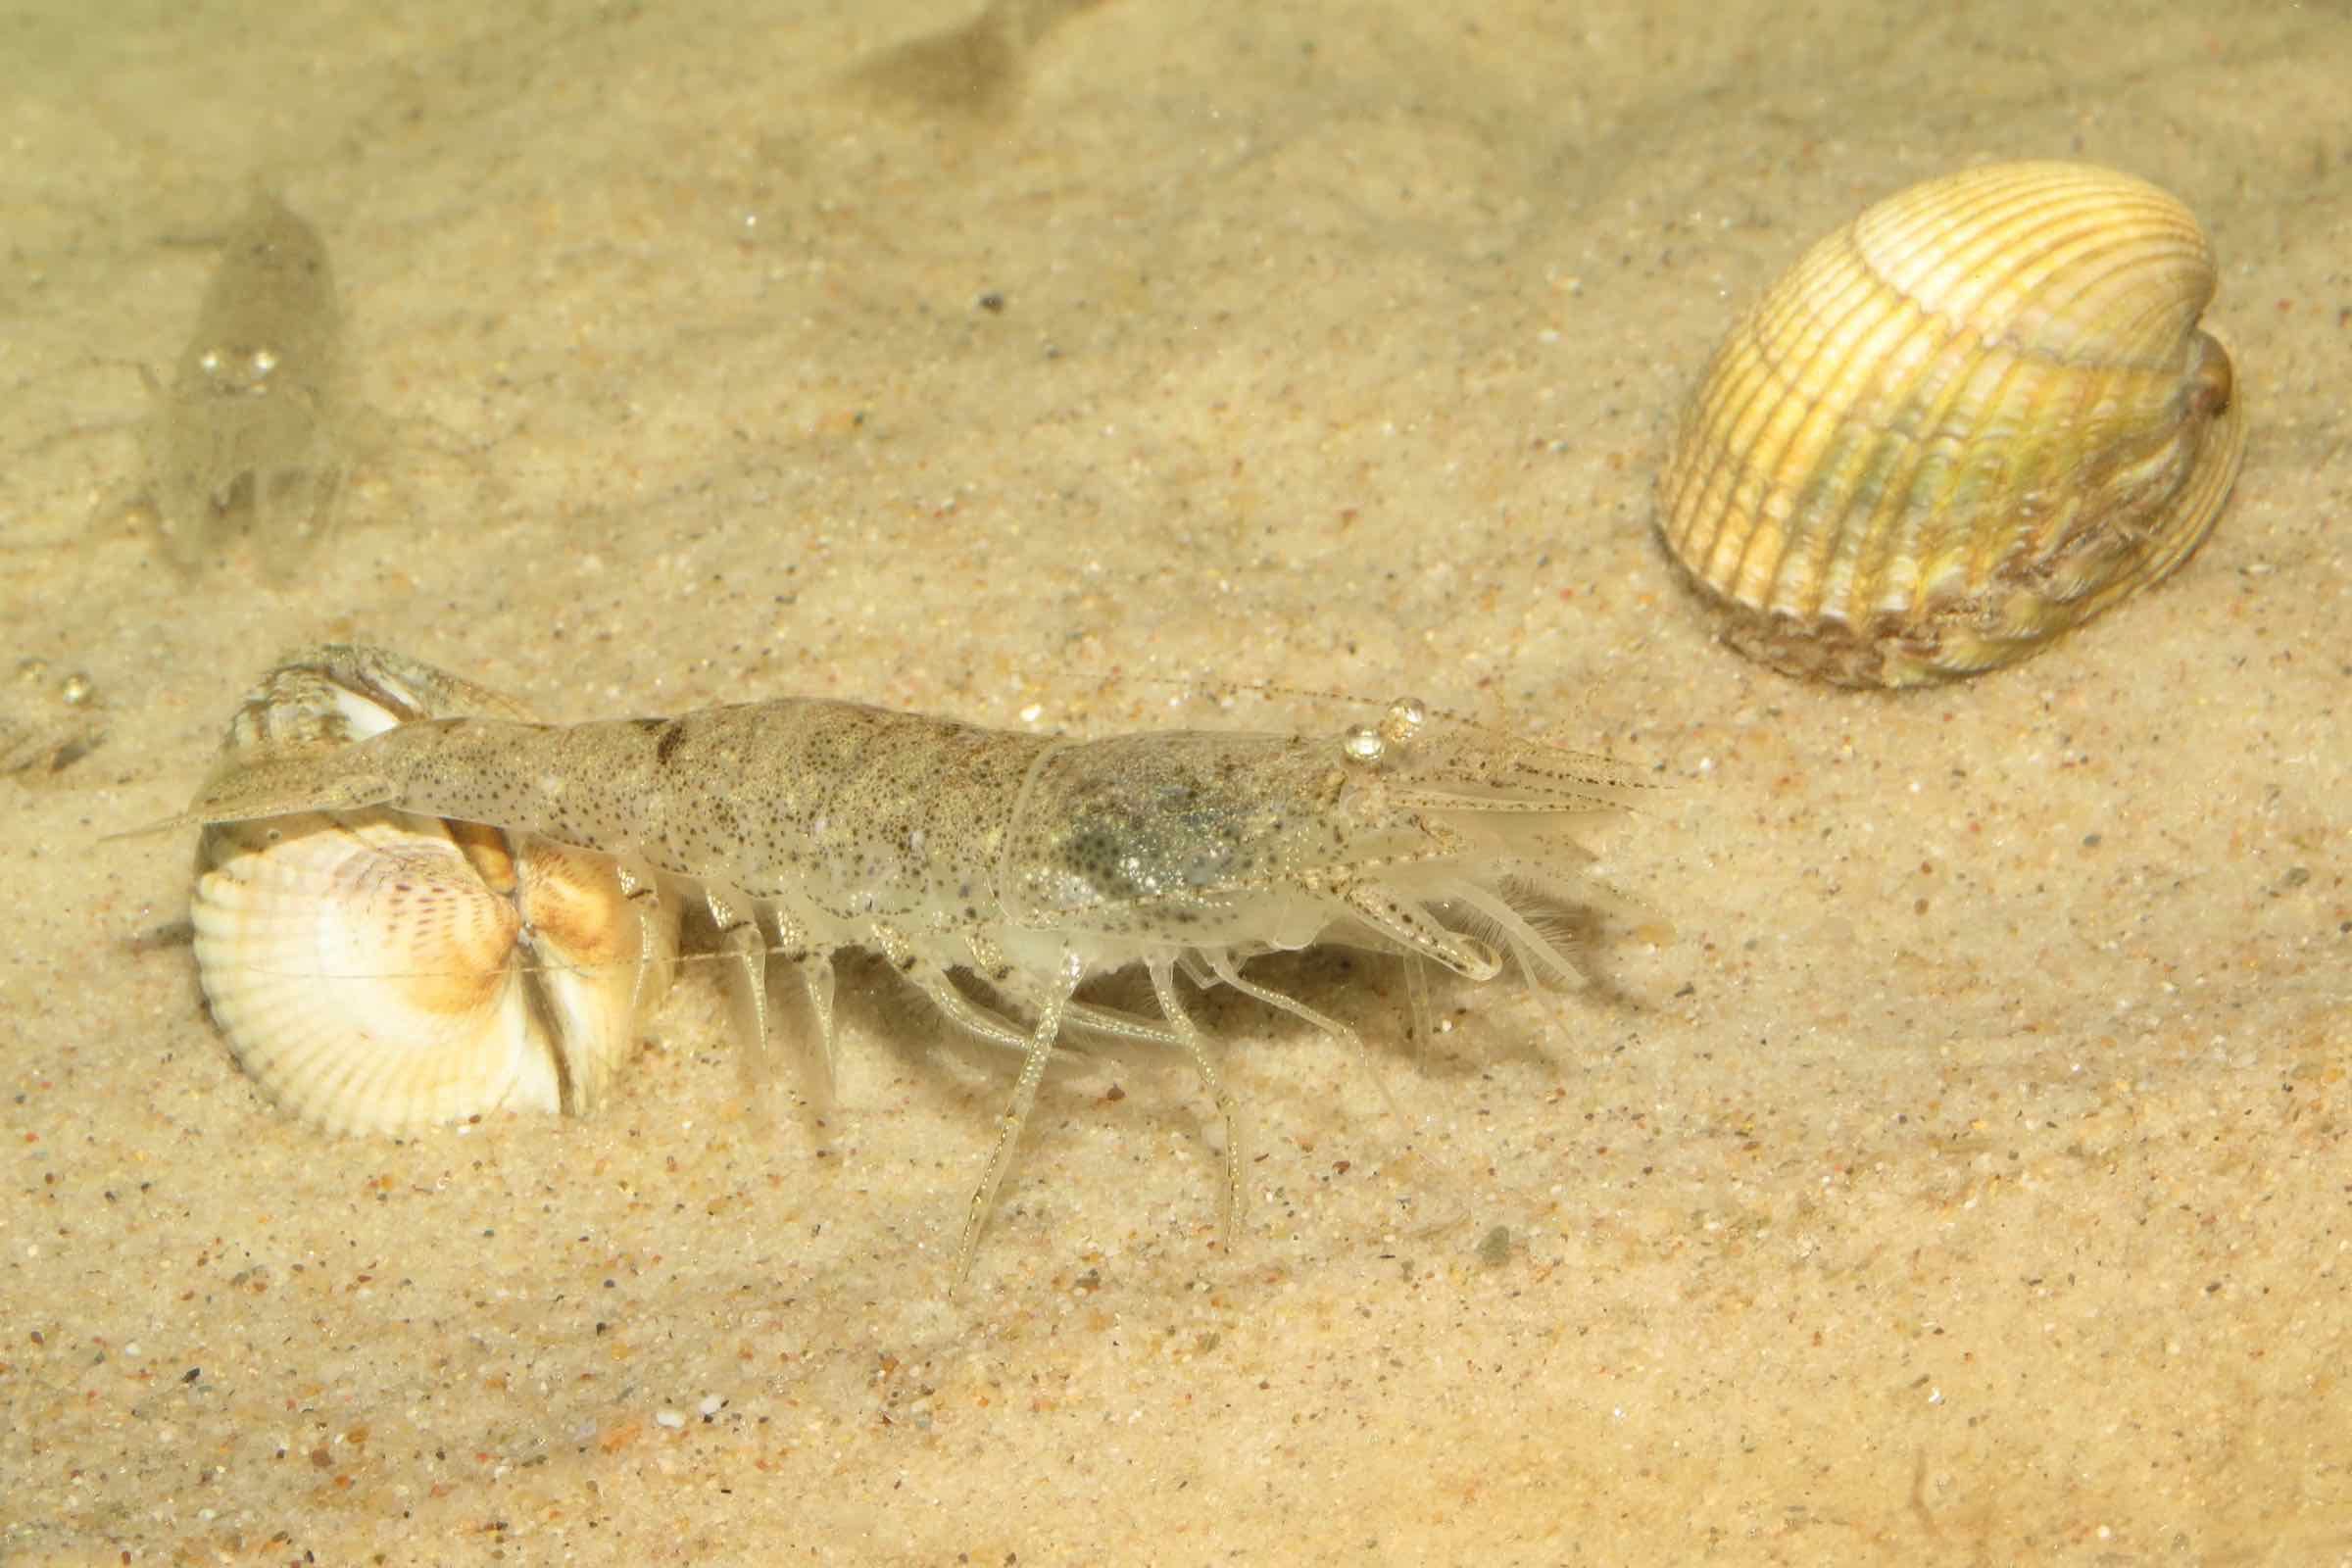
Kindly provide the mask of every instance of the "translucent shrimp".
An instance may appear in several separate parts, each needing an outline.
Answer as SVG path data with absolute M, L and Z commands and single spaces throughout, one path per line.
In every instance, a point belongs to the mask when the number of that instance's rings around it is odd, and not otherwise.
M 347 440 L 340 310 L 326 249 L 315 229 L 268 191 L 256 188 L 203 298 L 195 328 L 167 386 L 144 370 L 154 403 L 144 430 L 152 493 L 167 553 L 183 569 L 197 569 L 235 518 L 245 516 L 272 574 L 284 577 L 331 527 L 343 483 Z
M 1333 734 L 1165 732 L 1085 740 L 1008 732 L 837 701 L 783 699 L 652 717 L 553 726 L 477 713 L 409 722 L 358 740 L 295 738 L 230 753 L 175 825 L 236 823 L 296 813 L 388 808 L 613 857 L 627 885 L 701 903 L 717 929 L 738 1035 L 757 1054 L 770 1037 L 763 966 L 772 958 L 797 970 L 810 1004 L 828 1075 L 834 1048 L 832 955 L 853 946 L 879 952 L 958 1027 L 1022 1053 L 1022 1065 L 956 1248 L 955 1279 L 963 1279 L 1058 1040 L 1067 1028 L 1173 1047 L 1187 1054 L 1225 1124 L 1223 1218 L 1239 1222 L 1243 1161 L 1234 1099 L 1177 983 L 1222 984 L 1351 1042 L 1346 1026 L 1244 974 L 1251 957 L 1335 942 L 1430 961 L 1474 982 L 1494 978 L 1510 958 L 1537 983 L 1577 986 L 1582 977 L 1566 931 L 1600 896 L 1579 874 L 1591 858 L 1571 835 L 1642 787 L 1626 764 L 1512 737 L 1398 700 L 1374 721 Z M 1079 1000 L 1084 981 L 1133 964 L 1149 975 L 1156 1016 Z M 395 665 L 416 681 L 421 666 L 369 649 L 331 648 L 297 657 L 297 662 Z M 986 1001 L 956 979 L 959 971 L 985 984 Z

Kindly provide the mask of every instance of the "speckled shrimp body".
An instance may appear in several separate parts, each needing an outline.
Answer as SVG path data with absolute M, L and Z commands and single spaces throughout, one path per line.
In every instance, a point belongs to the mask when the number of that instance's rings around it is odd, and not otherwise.
M 768 1042 L 763 963 L 771 956 L 797 968 L 812 1005 L 825 1061 L 833 1051 L 832 954 L 855 946 L 880 952 L 958 1026 L 1024 1054 L 1019 1077 L 962 1233 L 956 1273 L 964 1274 L 1059 1035 L 1067 1028 L 1170 1045 L 1187 1052 L 1226 1121 L 1225 1215 L 1238 1212 L 1241 1163 L 1232 1099 L 1176 985 L 1222 983 L 1344 1037 L 1346 1028 L 1241 973 L 1253 956 L 1336 942 L 1431 960 L 1474 981 L 1495 976 L 1509 954 L 1537 981 L 1578 983 L 1557 917 L 1591 903 L 1572 831 L 1637 787 L 1620 763 L 1525 742 L 1399 701 L 1376 721 L 1333 736 L 1167 732 L 1090 740 L 1013 733 L 835 701 L 783 699 L 649 718 L 552 726 L 479 714 L 409 722 L 352 743 L 301 742 L 235 755 L 210 780 L 183 820 L 213 824 L 376 806 L 530 836 L 616 858 L 631 881 L 702 902 L 719 930 L 739 1032 L 756 1052 Z M 1075 998 L 1083 980 L 1130 964 L 1147 970 L 1158 1015 L 1122 1011 Z M 995 995 L 985 1003 L 952 976 L 973 974 Z M 368 651 L 322 650 L 348 662 Z

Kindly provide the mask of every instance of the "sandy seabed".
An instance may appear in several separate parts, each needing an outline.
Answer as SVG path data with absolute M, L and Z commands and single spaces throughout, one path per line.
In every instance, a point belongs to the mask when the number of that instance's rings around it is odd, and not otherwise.
M 9 933 L 0 966 L 0 1555 L 12 1562 L 1257 1562 L 2297 1565 L 2352 1562 L 2352 744 L 2350 20 L 2340 6 L 1992 8 L 1582 5 L 1012 6 L 346 4 L 88 8 L 24 0 L 0 45 L 0 453 L 7 737 Z M 839 1107 L 747 1107 L 708 973 L 689 973 L 601 1116 L 492 1119 L 403 1141 L 325 1138 L 264 1104 L 207 1021 L 184 943 L 189 844 L 99 837 L 178 808 L 240 694 L 282 649 L 357 637 L 401 648 L 575 719 L 805 692 L 1090 734 L 1162 723 L 1171 685 L 1208 678 L 1428 700 L 1635 760 L 1670 788 L 1596 837 L 1607 878 L 1658 918 L 1596 956 L 1616 1000 L 1444 990 L 1450 1028 L 1416 1061 L 1394 964 L 1318 956 L 1267 972 L 1365 1031 L 1396 1108 L 1345 1049 L 1238 1000 L 1208 1007 L 1253 1130 L 1248 1227 L 1219 1237 L 1212 1119 L 1183 1063 L 1118 1053 L 1055 1075 L 964 1292 L 945 1290 L 955 1236 L 1006 1083 L 871 967 L 852 968 Z M 1859 206 L 1923 176 L 2007 157 L 2088 158 L 2174 189 L 2211 229 L 2253 443 L 2222 526 L 2180 575 L 2029 664 L 1961 686 L 1898 697 L 1799 685 L 1715 645 L 1649 538 L 1650 493 L 1677 408 L 1742 301 Z M 169 368 L 256 172 L 326 238 L 349 313 L 356 461 L 336 536 L 283 582 L 237 537 L 194 576 L 166 564 L 139 507 L 141 366 Z

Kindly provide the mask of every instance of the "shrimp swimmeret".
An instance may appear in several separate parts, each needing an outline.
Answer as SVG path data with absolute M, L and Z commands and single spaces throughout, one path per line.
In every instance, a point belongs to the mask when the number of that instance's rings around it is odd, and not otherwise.
M 1064 1028 L 1175 1047 L 1187 1054 L 1225 1122 L 1223 1216 L 1237 1222 L 1243 1166 L 1233 1099 L 1177 984 L 1225 985 L 1351 1042 L 1348 1027 L 1244 974 L 1250 958 L 1329 942 L 1398 955 L 1482 982 L 1512 960 L 1537 983 L 1581 985 L 1564 919 L 1603 900 L 1578 873 L 1591 857 L 1570 834 L 1642 788 L 1628 765 L 1525 741 L 1399 700 L 1372 722 L 1328 735 L 1169 731 L 1086 740 L 1008 732 L 832 700 L 778 699 L 648 718 L 559 725 L 531 722 L 514 704 L 419 662 L 368 647 L 325 647 L 293 657 L 247 699 L 219 766 L 176 825 L 206 825 L 197 906 L 199 968 L 231 1041 L 290 1008 L 289 987 L 342 974 L 365 953 L 384 976 L 418 972 L 386 959 L 459 929 L 540 951 L 526 974 L 569 973 L 589 952 L 621 983 L 584 1002 L 497 976 L 453 1002 L 439 986 L 427 1010 L 539 1020 L 557 1063 L 501 1067 L 510 1102 L 581 1107 L 604 1079 L 564 1042 L 626 1031 L 668 975 L 678 903 L 692 900 L 715 924 L 740 1043 L 758 1056 L 768 1049 L 767 960 L 792 966 L 808 996 L 827 1071 L 834 1052 L 832 955 L 853 946 L 881 953 L 956 1025 L 1024 1056 L 986 1173 L 971 1199 L 954 1268 L 961 1279 Z M 272 938 L 307 955 L 251 998 L 236 993 L 224 945 L 279 881 L 318 893 L 357 880 L 375 890 L 355 914 L 270 901 Z M 1121 1010 L 1074 995 L 1088 978 L 1133 965 L 1148 974 L 1156 1014 Z M 306 1107 L 292 1086 L 307 1072 L 342 1079 L 368 1069 L 279 1061 L 255 1073 L 274 1097 L 330 1124 L 365 1124 Z M 324 866 L 273 873 L 269 859 L 306 844 Z M 464 891 L 480 912 L 453 915 Z

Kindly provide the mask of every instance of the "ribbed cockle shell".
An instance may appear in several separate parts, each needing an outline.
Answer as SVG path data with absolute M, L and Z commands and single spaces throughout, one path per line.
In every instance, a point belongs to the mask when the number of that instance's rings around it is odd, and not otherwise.
M 303 1119 L 339 1132 L 396 1132 L 501 1109 L 587 1111 L 601 1100 L 646 1013 L 668 984 L 677 941 L 677 911 L 628 885 L 612 858 L 481 826 L 381 809 L 284 817 L 208 827 L 201 842 L 193 912 L 199 974 L 212 1011 L 242 1066 L 271 1100 Z M 231 726 L 223 766 L 270 743 L 355 741 L 400 722 L 464 713 L 528 718 L 516 704 L 440 671 L 371 651 L 324 647 L 288 662 L 250 694 Z
M 1658 527 L 1668 552 L 1717 612 L 1725 640 L 1776 668 L 1849 684 L 1903 686 L 1965 675 L 2011 662 L 2180 565 L 2210 531 L 2243 457 L 2244 417 L 2227 349 L 2198 319 L 2216 290 L 2213 255 L 2193 217 L 2166 192 L 2129 175 L 2086 165 L 2029 163 L 1984 167 L 1913 187 L 1876 205 L 1813 248 L 1724 340 L 1687 413 L 1660 486 Z

